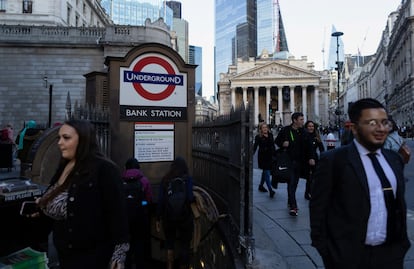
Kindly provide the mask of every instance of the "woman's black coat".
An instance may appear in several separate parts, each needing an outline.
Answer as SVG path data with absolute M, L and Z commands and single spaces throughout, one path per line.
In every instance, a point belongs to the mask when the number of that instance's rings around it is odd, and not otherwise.
M 258 156 L 258 165 L 260 169 L 267 170 L 271 170 L 272 168 L 272 158 L 275 152 L 275 148 L 274 139 L 272 133 L 269 132 L 267 137 L 264 136 L 256 135 L 254 143 L 254 153 L 259 147 Z

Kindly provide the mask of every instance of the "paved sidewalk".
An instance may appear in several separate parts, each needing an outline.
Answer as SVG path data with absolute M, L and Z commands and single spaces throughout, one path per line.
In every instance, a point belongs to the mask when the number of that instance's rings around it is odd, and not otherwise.
M 262 193 L 257 190 L 260 181 L 261 173 L 261 169 L 253 169 L 253 190 L 254 218 L 253 237 L 255 238 L 256 256 L 253 267 L 259 269 L 319 269 L 324 268 L 322 260 L 316 250 L 311 245 L 309 219 L 308 201 L 304 199 L 305 179 L 300 179 L 296 195 L 299 209 L 299 214 L 296 218 L 289 215 L 287 205 L 287 184 L 283 183 L 279 185 L 275 195 L 273 199 L 269 197 L 269 193 Z M 410 210 L 407 214 L 407 221 L 409 237 L 413 246 L 407 254 L 405 264 L 406 269 L 414 268 L 414 212 Z

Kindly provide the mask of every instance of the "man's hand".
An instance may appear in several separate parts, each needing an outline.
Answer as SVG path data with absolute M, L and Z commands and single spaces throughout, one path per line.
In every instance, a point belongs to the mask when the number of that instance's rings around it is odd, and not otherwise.
M 284 148 L 290 147 L 289 146 L 289 141 L 284 141 L 282 145 Z

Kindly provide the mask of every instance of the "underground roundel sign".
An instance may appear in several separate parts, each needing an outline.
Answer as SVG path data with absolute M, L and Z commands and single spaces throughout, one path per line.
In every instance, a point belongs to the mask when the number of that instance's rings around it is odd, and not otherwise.
M 187 77 L 185 73 L 180 73 L 175 63 L 169 58 L 161 54 L 151 53 L 146 53 L 136 58 L 129 67 L 120 67 L 120 105 L 149 106 L 185 107 L 187 102 Z

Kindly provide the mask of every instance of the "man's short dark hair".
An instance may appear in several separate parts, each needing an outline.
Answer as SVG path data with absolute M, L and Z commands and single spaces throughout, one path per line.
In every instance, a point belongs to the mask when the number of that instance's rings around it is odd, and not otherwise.
M 362 110 L 366 109 L 370 109 L 381 108 L 385 110 L 386 110 L 384 106 L 378 100 L 371 98 L 365 98 L 357 101 L 353 103 L 349 106 L 348 111 L 348 115 L 351 121 L 351 122 L 355 123 L 358 122 L 358 121 L 361 116 Z
M 294 112 L 291 117 L 292 123 L 295 119 L 296 121 L 299 117 L 303 117 L 305 115 L 301 112 Z

